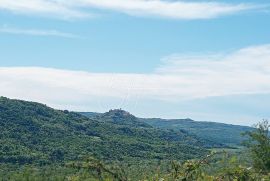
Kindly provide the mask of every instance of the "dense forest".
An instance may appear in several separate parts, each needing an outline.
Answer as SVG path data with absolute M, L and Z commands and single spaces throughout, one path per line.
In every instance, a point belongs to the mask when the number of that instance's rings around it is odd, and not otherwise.
M 252 130 L 252 128 L 247 126 L 234 125 L 212 122 L 200 121 L 196 121 L 189 119 L 171 119 L 151 118 L 137 118 L 138 121 L 144 122 L 156 128 L 169 129 L 177 131 L 185 131 L 196 136 L 199 139 L 208 140 L 208 142 L 214 142 L 227 145 L 228 146 L 236 147 L 240 145 L 245 139 L 241 134 L 241 133 Z M 101 114 L 103 113 L 88 112 L 84 112 L 80 113 L 92 119 L 99 120 L 104 120 L 101 118 L 106 117 L 107 113 Z
M 52 109 L 43 104 L 0 97 L 0 179 L 5 180 L 133 180 L 236 180 L 269 180 L 270 160 L 270 152 L 269 125 L 267 121 L 260 123 L 257 127 L 253 128 L 221 124 L 185 121 L 177 121 L 177 127 L 173 121 L 171 126 L 164 120 L 153 120 L 138 118 L 123 110 L 111 110 L 106 113 L 79 113 Z M 227 133 L 228 139 L 234 134 L 237 138 L 232 141 L 224 141 Z M 225 132 L 215 131 L 209 133 L 211 129 L 222 129 L 223 125 Z M 242 131 L 245 139 L 239 138 Z M 187 129 L 187 125 L 192 125 L 193 129 Z

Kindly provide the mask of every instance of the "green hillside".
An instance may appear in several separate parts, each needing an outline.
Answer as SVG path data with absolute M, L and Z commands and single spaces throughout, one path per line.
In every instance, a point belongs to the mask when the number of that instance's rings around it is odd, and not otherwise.
M 158 128 L 165 130 L 173 130 L 179 132 L 185 132 L 191 136 L 196 138 L 197 140 L 201 140 L 201 142 L 210 143 L 209 147 L 213 146 L 213 144 L 217 144 L 231 146 L 240 146 L 242 142 L 246 139 L 241 135 L 244 132 L 249 131 L 253 128 L 246 126 L 234 125 L 214 122 L 210 122 L 196 121 L 189 119 L 171 119 L 149 118 L 138 118 L 133 116 L 131 119 L 135 119 L 142 124 L 144 123 L 153 127 Z M 112 114 L 117 111 L 113 110 L 110 112 L 102 114 L 103 113 L 87 112 L 81 112 L 80 114 L 87 116 L 89 118 L 99 121 L 105 121 L 110 122 L 116 124 L 129 124 L 121 122 L 122 118 L 116 116 Z M 109 117 L 109 113 L 111 114 Z
M 250 127 L 237 125 L 224 124 L 222 123 L 210 122 L 194 121 L 190 119 L 173 119 L 169 120 L 165 119 L 154 118 L 150 119 L 141 119 L 141 121 L 143 121 L 148 124 L 152 125 L 153 127 L 177 130 L 185 130 L 189 132 L 194 134 L 203 139 L 210 140 L 215 142 L 233 146 L 238 146 L 243 142 L 245 138 L 241 135 L 244 132 L 249 131 L 253 128 Z
M 80 113 L 83 115 L 87 116 L 88 118 L 96 120 L 100 122 L 116 124 L 117 125 L 124 125 L 128 126 L 137 127 L 154 128 L 152 126 L 144 122 L 137 118 L 133 115 L 126 111 L 119 109 L 114 109 L 116 110 L 111 110 L 103 114 L 101 113 Z
M 80 114 L 84 115 L 91 119 L 95 120 L 102 123 L 108 123 L 120 126 L 124 125 L 130 127 L 145 128 L 160 129 L 158 130 L 163 132 L 155 134 L 159 135 L 162 133 L 161 139 L 163 137 L 167 137 L 167 139 L 171 140 L 175 140 L 179 139 L 190 145 L 195 145 L 206 148 L 223 148 L 228 146 L 225 144 L 199 137 L 192 133 L 183 129 L 173 130 L 174 129 L 155 128 L 155 125 L 152 126 L 146 122 L 145 121 L 144 119 L 138 118 L 126 111 L 119 109 L 115 109 L 105 113 L 82 112 Z
M 0 101 L 0 163 L 38 164 L 43 165 L 56 162 L 59 163 L 73 160 L 77 160 L 85 156 L 93 156 L 99 159 L 109 161 L 134 159 L 133 160 L 171 159 L 184 160 L 201 156 L 207 153 L 206 146 L 203 142 L 183 131 L 164 130 L 156 128 L 137 120 L 135 117 L 122 111 L 111 111 L 103 115 L 96 120 L 90 119 L 80 114 L 72 112 L 56 110 L 48 107 L 42 104 L 17 100 L 12 100 L 1 96 Z M 118 121 L 118 117 L 123 118 Z M 117 120 L 117 124 L 113 121 Z M 213 147 L 218 146 L 213 144 Z
M 245 145 L 256 153 L 251 159 L 247 149 L 235 151 L 222 152 L 226 146 L 204 138 L 212 138 L 204 135 L 211 135 L 209 131 L 216 129 L 212 135 L 219 135 L 216 140 L 224 139 L 226 143 L 232 143 L 224 138 L 230 129 L 232 135 L 242 130 L 251 128 L 216 123 L 196 122 L 189 120 L 176 120 L 144 119 L 138 118 L 125 111 L 117 109 L 104 113 L 78 113 L 53 109 L 38 103 L 10 99 L 1 97 L 0 103 L 0 179 L 16 181 L 27 180 L 31 181 L 42 180 L 70 180 L 74 181 L 81 180 L 108 180 L 112 181 L 145 180 L 164 180 L 169 181 L 181 178 L 192 181 L 201 178 L 201 180 L 227 180 L 231 178 L 252 178 L 250 180 L 261 180 L 268 177 L 268 166 L 262 174 L 255 170 L 263 168 L 269 163 L 268 158 L 269 153 L 264 150 L 269 148 L 268 141 L 268 126 L 261 127 L 263 131 L 249 132 L 251 141 Z M 213 152 L 209 155 L 209 148 L 221 148 L 219 152 Z M 200 137 L 196 129 L 204 130 L 205 134 Z M 257 151 L 263 151 L 264 162 L 255 162 L 261 159 L 261 152 Z M 189 129 L 190 133 L 186 129 L 193 124 L 194 130 Z M 186 125 L 182 127 L 176 125 Z M 252 168 L 252 164 L 257 167 Z

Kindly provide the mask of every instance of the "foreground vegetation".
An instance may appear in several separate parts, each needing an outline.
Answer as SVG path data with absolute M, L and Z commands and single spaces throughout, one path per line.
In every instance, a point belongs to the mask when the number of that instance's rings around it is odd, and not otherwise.
M 243 150 L 248 154 L 251 162 L 249 163 L 242 160 L 235 153 L 221 152 L 213 152 L 201 159 L 188 160 L 183 162 L 174 161 L 167 165 L 167 170 L 162 169 L 164 165 L 160 162 L 157 168 L 148 174 L 146 170 L 140 173 L 140 177 L 136 177 L 127 173 L 128 169 L 119 163 L 118 165 L 107 165 L 102 162 L 92 158 L 88 158 L 83 160 L 70 162 L 60 165 L 56 164 L 48 167 L 34 167 L 29 165 L 15 171 L 0 171 L 2 180 L 70 180 L 74 181 L 81 180 L 115 180 L 119 181 L 136 180 L 146 180 L 181 181 L 195 181 L 193 180 L 204 181 L 255 181 L 270 180 L 270 150 L 269 123 L 266 121 L 258 124 L 255 130 L 250 132 L 246 132 L 245 134 L 249 139 L 244 144 L 247 148 Z M 131 170 L 134 172 L 139 171 L 140 164 L 137 169 Z

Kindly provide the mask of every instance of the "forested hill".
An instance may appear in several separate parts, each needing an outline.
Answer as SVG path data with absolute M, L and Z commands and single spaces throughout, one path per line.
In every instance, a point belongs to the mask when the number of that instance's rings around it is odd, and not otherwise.
M 222 123 L 210 122 L 196 121 L 189 119 L 173 119 L 169 120 L 165 119 L 154 118 L 150 119 L 142 119 L 140 120 L 154 127 L 166 129 L 172 129 L 176 131 L 179 130 L 185 130 L 196 135 L 202 139 L 211 140 L 215 142 L 221 143 L 232 146 L 239 146 L 244 140 L 246 138 L 242 136 L 242 132 L 243 133 L 247 131 L 251 131 L 253 128 L 245 126 L 226 124 Z
M 145 123 L 145 124 L 153 126 L 151 127 L 159 128 L 165 130 L 169 129 L 171 130 L 183 132 L 184 131 L 190 134 L 194 135 L 199 139 L 203 140 L 207 142 L 213 142 L 230 146 L 239 146 L 244 141 L 243 133 L 252 129 L 251 127 L 237 125 L 223 124 L 225 123 L 209 122 L 196 121 L 189 119 L 171 119 L 149 118 L 139 118 L 132 116 L 130 119 L 134 120 L 135 119 L 141 124 Z M 112 110 L 107 113 L 84 112 L 80 113 L 92 119 L 100 121 L 106 121 L 117 124 L 129 124 L 130 121 L 123 122 L 123 117 L 115 115 L 120 114 L 126 112 L 122 110 Z
M 110 110 L 107 112 L 103 114 L 101 113 L 89 113 L 91 112 L 82 113 L 80 114 L 87 116 L 87 117 L 92 119 L 97 120 L 100 122 L 104 122 L 109 123 L 120 125 L 125 125 L 135 127 L 146 127 L 151 128 L 152 126 L 139 119 L 133 115 L 126 111 L 120 109 L 116 109 L 114 110 Z
M 109 111 L 108 113 L 98 116 L 98 120 L 90 119 L 80 114 L 73 112 L 57 110 L 50 108 L 45 105 L 37 103 L 18 100 L 12 100 L 1 96 L 0 101 L 0 163 L 38 164 L 43 165 L 43 164 L 58 163 L 79 159 L 85 156 L 92 156 L 106 161 L 134 159 L 140 160 L 161 159 L 174 160 L 172 159 L 183 160 L 197 157 L 206 154 L 207 150 L 203 147 L 209 147 L 223 146 L 210 142 L 204 142 L 189 134 L 185 131 L 177 131 L 155 128 L 146 123 L 144 123 L 133 116 L 124 112 L 114 111 Z M 121 124 L 115 119 L 122 116 Z
M 170 129 L 164 128 L 157 128 L 154 124 L 153 126 L 148 123 L 143 119 L 135 117 L 135 116 L 128 112 L 121 109 L 115 109 L 109 111 L 105 113 L 83 112 L 79 113 L 86 116 L 91 119 L 95 120 L 102 123 L 108 123 L 120 126 L 126 126 L 129 128 L 133 127 L 140 128 L 145 128 L 160 129 L 158 130 L 167 133 L 165 134 L 172 133 L 173 133 L 170 137 L 172 140 L 176 138 L 174 134 L 177 134 L 177 138 L 178 137 L 192 145 L 199 145 L 206 148 L 221 147 L 227 147 L 229 146 L 220 142 L 212 141 L 212 140 L 199 137 L 192 133 L 183 129 L 174 130 L 169 128 Z

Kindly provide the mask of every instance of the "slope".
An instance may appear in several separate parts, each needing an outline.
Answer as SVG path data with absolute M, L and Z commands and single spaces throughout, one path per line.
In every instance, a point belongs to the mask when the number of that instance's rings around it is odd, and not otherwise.
M 206 154 L 207 150 L 203 148 L 204 144 L 182 131 L 164 130 L 158 129 L 140 121 L 133 120 L 127 124 L 115 124 L 109 121 L 99 121 L 91 119 L 77 113 L 52 109 L 42 104 L 18 100 L 14 100 L 2 97 L 0 99 L 0 163 L 25 164 L 36 164 L 43 165 L 57 162 L 58 163 L 79 159 L 86 156 L 93 156 L 99 159 L 109 161 L 133 159 L 142 160 L 149 160 L 153 159 L 170 160 L 174 159 L 183 160 L 197 157 Z M 112 113 L 108 112 L 107 118 Z
M 249 131 L 253 128 L 250 127 L 237 125 L 226 124 L 222 123 L 210 122 L 194 121 L 190 119 L 171 119 L 171 120 L 156 118 L 153 118 L 149 119 L 141 119 L 141 120 L 150 125 L 157 128 L 169 129 L 178 130 L 185 130 L 196 135 L 201 138 L 228 145 L 233 146 L 240 146 L 244 139 L 244 137 L 240 134 L 247 131 Z

